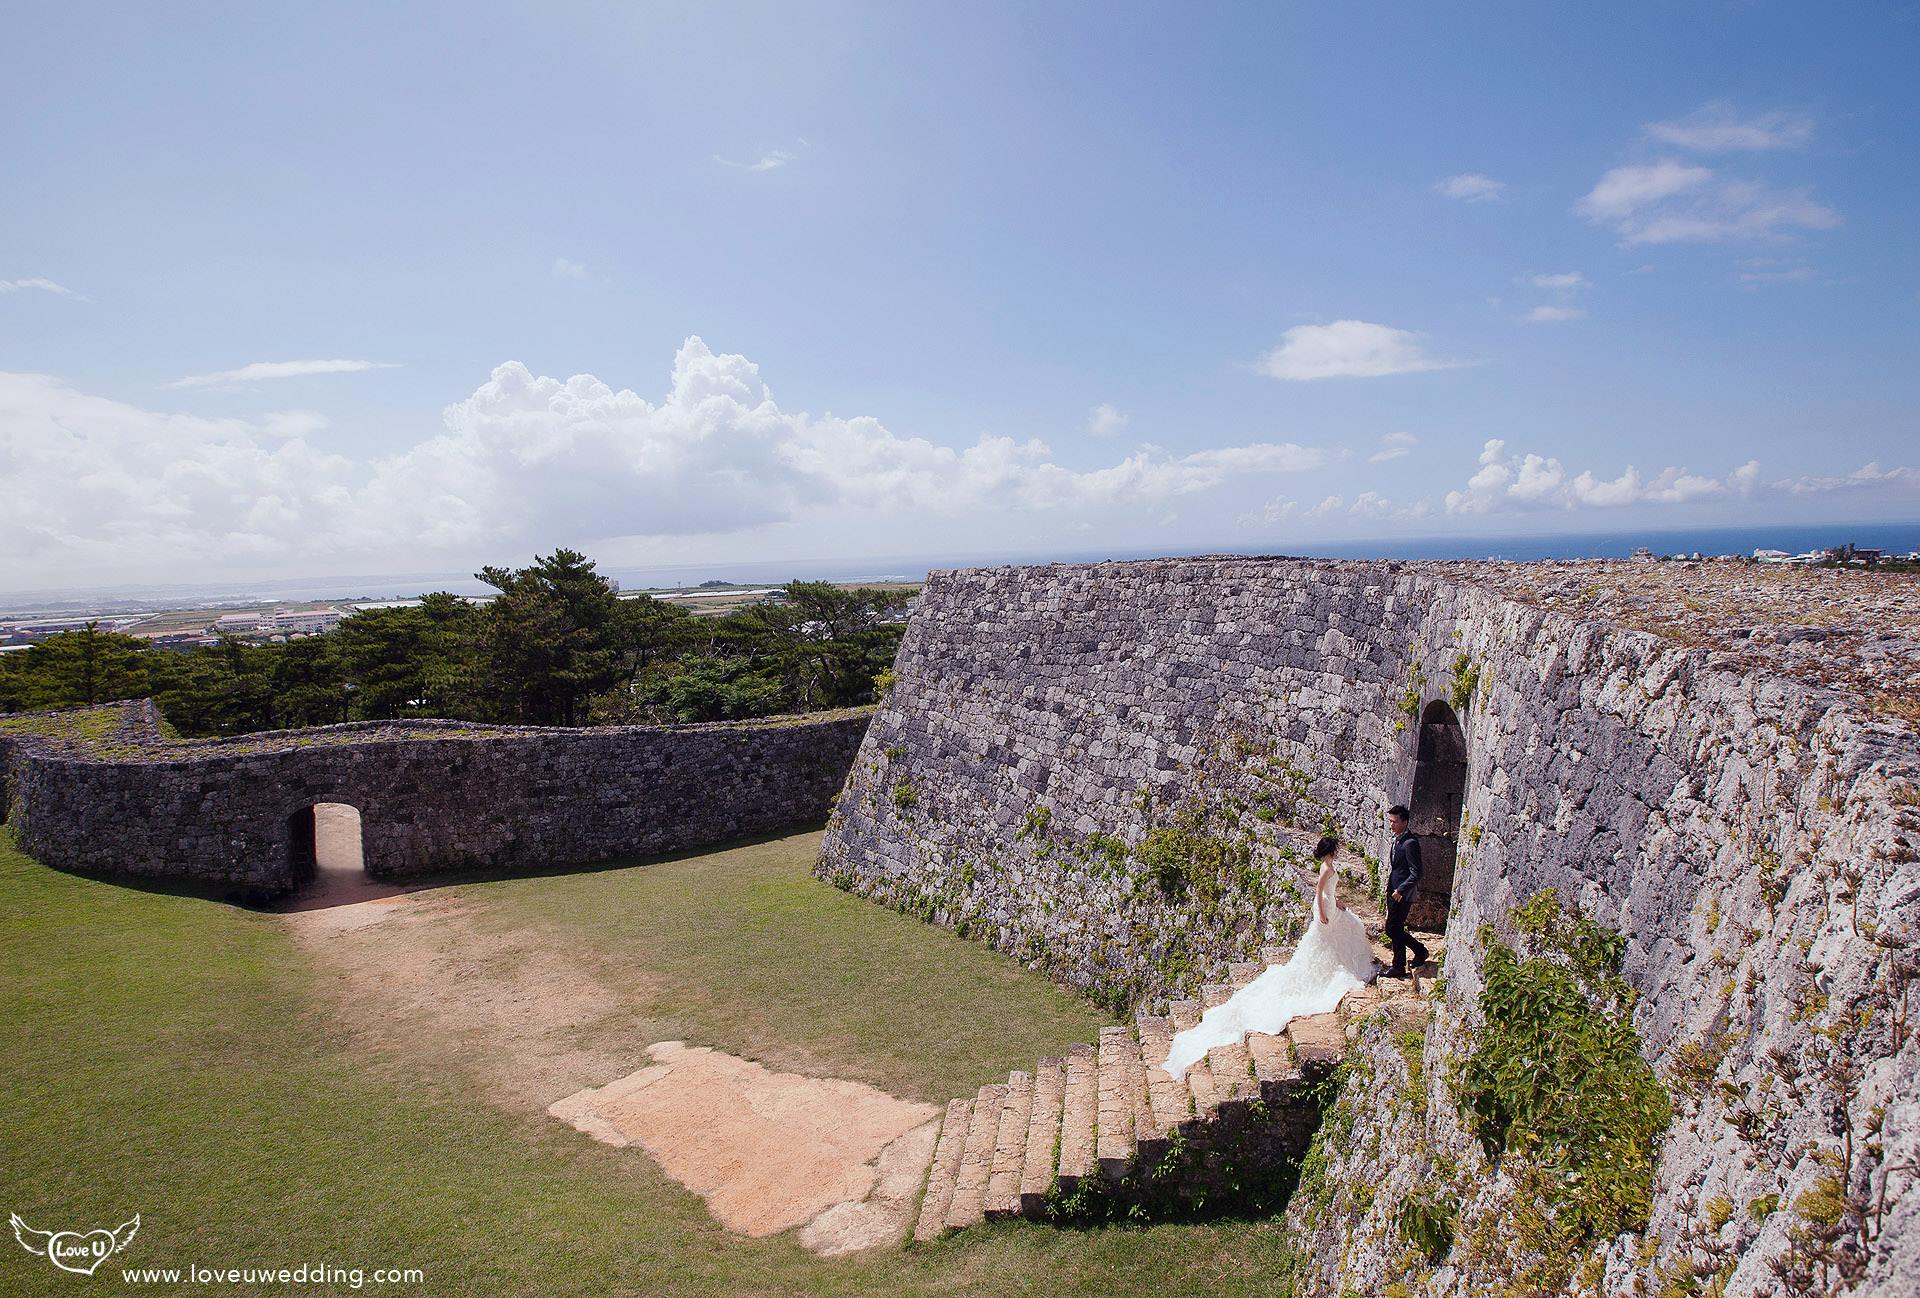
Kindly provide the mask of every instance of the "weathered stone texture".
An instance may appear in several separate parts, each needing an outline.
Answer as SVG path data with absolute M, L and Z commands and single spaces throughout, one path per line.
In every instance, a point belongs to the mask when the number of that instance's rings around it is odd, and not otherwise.
M 84 873 L 178 879 L 276 893 L 293 885 L 296 852 L 290 818 L 318 802 L 341 802 L 360 809 L 366 869 L 383 878 L 469 870 L 537 870 L 703 846 L 824 818 L 868 722 L 864 712 L 741 724 L 563 729 L 470 727 L 448 722 L 348 725 L 215 741 L 167 742 L 156 737 L 150 703 L 119 705 L 125 718 L 104 741 L 77 742 L 16 729 L 0 736 L 5 803 L 21 849 L 51 865 Z
M 1467 823 L 1451 905 L 1446 1011 L 1428 1046 L 1427 1075 L 1443 1079 L 1448 1051 L 1471 1025 L 1479 991 L 1477 929 L 1544 887 L 1628 938 L 1625 975 L 1641 995 L 1636 1019 L 1648 1057 L 1665 1078 L 1683 1049 L 1725 1033 L 1712 1087 L 1675 1098 L 1679 1115 L 1663 1153 L 1652 1229 L 1664 1262 L 1708 1196 L 1789 1204 L 1812 1183 L 1843 1132 L 1882 1153 L 1855 1162 L 1856 1191 L 1890 1167 L 1920 1164 L 1919 1046 L 1898 1022 L 1911 1008 L 1911 952 L 1920 928 L 1920 770 L 1913 731 L 1840 693 L 1740 669 L 1722 655 L 1513 601 L 1473 582 L 1471 567 L 1203 558 L 933 574 L 899 653 L 896 684 L 876 716 L 831 823 L 819 873 L 845 887 L 967 929 L 1078 986 L 1129 984 L 1148 1000 L 1168 989 L 1154 958 L 1155 923 L 1220 924 L 1204 937 L 1214 976 L 1284 916 L 1219 920 L 1143 905 L 1138 861 L 1092 869 L 1084 841 L 1095 831 L 1137 846 L 1150 824 L 1139 790 L 1161 808 L 1190 797 L 1253 803 L 1273 779 L 1219 760 L 1232 741 L 1304 771 L 1317 806 L 1380 856 L 1384 806 L 1407 797 L 1416 727 L 1402 722 L 1401 699 L 1446 700 L 1474 667 L 1478 682 L 1461 712 L 1468 750 Z M 1920 1208 L 1909 1173 L 1894 1172 L 1863 1293 L 1912 1293 L 1920 1279 Z M 1793 1217 L 1785 1208 L 1755 1221 L 1743 1209 L 1724 1230 L 1745 1235 L 1727 1294 L 1766 1293 Z M 1376 1292 L 1405 1241 L 1321 1234 L 1357 1288 Z M 1861 1065 L 1858 1094 L 1842 1107 L 1817 1079 L 1819 1060 L 1837 1052 Z M 1405 1166 L 1431 1156 L 1386 1133 L 1373 1174 L 1384 1187 L 1407 1181 Z M 1767 1087 L 1767 1120 L 1735 1133 L 1736 1107 Z M 1021 834 L 1044 804 L 1047 832 Z M 1436 1079 L 1434 1112 L 1451 1103 Z

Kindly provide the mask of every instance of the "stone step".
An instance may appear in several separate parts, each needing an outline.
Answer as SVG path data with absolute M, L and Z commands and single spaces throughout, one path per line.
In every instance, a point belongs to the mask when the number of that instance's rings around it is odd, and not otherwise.
M 1173 1000 L 1169 1006 L 1168 1017 L 1175 1033 L 1195 1026 L 1200 1020 L 1203 1008 L 1198 1000 L 1192 999 Z
M 1259 1097 L 1259 1088 L 1252 1066 L 1248 1047 L 1242 1042 L 1235 1042 L 1213 1048 L 1208 1055 L 1208 1062 L 1219 1102 L 1249 1101 Z
M 1266 966 L 1262 963 L 1255 961 L 1233 962 L 1228 965 L 1229 979 L 1236 990 L 1247 985 L 1264 972 Z
M 1256 1079 L 1262 1084 L 1263 1094 L 1268 1094 L 1268 1088 L 1295 1081 L 1299 1078 L 1300 1070 L 1284 1036 L 1257 1032 L 1249 1034 L 1246 1044 L 1254 1065 Z
M 1227 1001 L 1235 989 L 1231 983 L 1207 983 L 1202 986 L 1200 1000 L 1204 1009 L 1211 1009 Z
M 1062 1189 L 1070 1191 L 1078 1181 L 1092 1173 L 1094 1165 L 1094 1132 L 1098 1110 L 1098 1096 L 1095 1047 L 1079 1043 L 1071 1048 L 1065 1062 L 1062 1120 L 1058 1176 Z
M 928 1182 L 914 1233 L 915 1240 L 926 1241 L 937 1237 L 944 1231 L 958 1177 L 972 1106 L 969 1100 L 956 1099 L 948 1102 L 937 1140 Z
M 1346 1045 L 1344 1026 L 1340 1014 L 1336 1012 L 1293 1019 L 1286 1029 L 1286 1035 L 1294 1045 L 1296 1057 L 1303 1067 L 1326 1067 L 1334 1063 L 1345 1053 Z
M 960 1229 L 979 1223 L 984 1217 L 986 1193 L 998 1134 L 998 1114 L 1008 1088 L 1003 1084 L 990 1084 L 980 1088 L 975 1100 L 954 1192 L 946 1219 L 949 1228 Z
M 1036 1070 L 1024 1160 L 1019 1183 L 1020 1213 L 1027 1217 L 1040 1216 L 1055 1177 L 1065 1086 L 1065 1062 L 1058 1057 L 1040 1060 Z
M 1033 1095 L 1033 1080 L 1030 1073 L 1016 1071 L 1009 1074 L 1006 1093 L 998 1119 L 998 1131 L 985 1204 L 985 1214 L 990 1220 L 1017 1215 L 1020 1199 L 1020 1178 L 1024 1167 L 1026 1142 Z
M 1137 1111 L 1144 1093 L 1139 1044 L 1128 1029 L 1118 1027 L 1100 1028 L 1097 1063 L 1098 1091 L 1098 1119 L 1096 1155 L 1102 1173 L 1116 1180 L 1123 1175 L 1133 1158 Z
M 1202 1120 L 1210 1120 L 1218 1108 L 1218 1095 L 1208 1060 L 1203 1058 L 1194 1062 L 1187 1071 L 1184 1080 L 1193 1102 L 1191 1107 L 1193 1115 Z
M 1162 1066 L 1169 1052 L 1172 1038 L 1171 1024 L 1165 1017 L 1139 1016 L 1138 1023 L 1147 1101 L 1139 1109 L 1138 1136 L 1142 1142 L 1165 1139 L 1172 1129 L 1189 1116 L 1184 1085 L 1170 1076 Z
M 1136 1032 L 1140 1040 L 1143 1063 L 1150 1067 L 1163 1062 L 1169 1053 L 1173 1031 L 1169 1018 L 1142 1013 L 1136 1016 Z

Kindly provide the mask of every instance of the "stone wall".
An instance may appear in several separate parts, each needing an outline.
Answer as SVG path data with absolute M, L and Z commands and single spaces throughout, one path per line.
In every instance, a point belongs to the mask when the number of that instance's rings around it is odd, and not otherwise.
M 1551 885 L 1574 909 L 1623 934 L 1643 1051 L 1664 1079 L 1684 1069 L 1647 1238 L 1622 1240 L 1605 1259 L 1608 1293 L 1699 1253 L 1715 1195 L 1742 1209 L 1713 1228 L 1735 1259 L 1716 1280 L 1728 1294 L 1779 1292 L 1773 1268 L 1808 1225 L 1793 1206 L 1845 1157 L 1846 1194 L 1888 1197 L 1860 1251 L 1864 1292 L 1912 1292 L 1920 1256 L 1911 1168 L 1920 1164 L 1919 1048 L 1905 1026 L 1920 918 L 1920 773 L 1912 730 L 1865 714 L 1854 699 L 1729 666 L 1720 655 L 1515 602 L 1476 581 L 1473 567 L 1205 558 L 933 574 L 831 825 L 819 872 L 846 888 L 959 927 L 1077 985 L 1145 1001 L 1193 984 L 1295 920 L 1285 829 L 1336 822 L 1376 857 L 1384 850 L 1381 809 L 1408 796 L 1419 714 L 1436 700 L 1457 706 L 1467 748 L 1466 824 L 1451 898 L 1445 1008 L 1426 1043 L 1428 1145 L 1384 1125 L 1367 1134 L 1368 1212 L 1294 1223 L 1330 1263 L 1323 1292 L 1376 1292 L 1410 1274 L 1390 1188 L 1467 1164 L 1444 1077 L 1476 1020 L 1482 923 L 1500 927 L 1510 906 Z M 1159 887 L 1154 851 L 1172 829 L 1213 844 L 1244 845 L 1258 869 L 1207 899 Z M 1498 1216 L 1493 1181 L 1461 1182 L 1461 1230 Z M 1468 1292 L 1474 1287 L 1444 1266 L 1413 1269 L 1427 1292 Z M 1858 1077 L 1835 1084 L 1833 1059 L 1849 1059 Z
M 866 710 L 735 724 L 557 729 L 470 726 L 451 722 L 368 723 L 203 741 L 161 740 L 150 703 L 137 703 L 40 717 L 0 717 L 0 753 L 7 817 L 23 850 L 48 864 L 84 873 L 184 880 L 276 894 L 294 885 L 299 863 L 297 816 L 318 802 L 347 803 L 360 810 L 367 871 L 385 877 L 474 870 L 531 871 L 704 846 L 823 819 L 867 727 Z

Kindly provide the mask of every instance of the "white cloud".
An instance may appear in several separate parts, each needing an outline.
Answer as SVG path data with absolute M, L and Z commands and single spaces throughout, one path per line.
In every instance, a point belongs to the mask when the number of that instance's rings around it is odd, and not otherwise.
M 397 367 L 391 363 L 342 359 L 318 359 L 275 362 L 255 362 L 236 369 L 201 375 L 190 375 L 164 385 L 170 388 L 183 388 L 222 385 L 274 379 L 357 372 Z
M 1677 503 L 1731 491 L 1750 492 L 1758 471 L 1757 463 L 1750 461 L 1722 480 L 1691 473 L 1683 468 L 1669 467 L 1647 480 L 1631 465 L 1617 478 L 1601 479 L 1589 470 L 1570 476 L 1559 459 L 1528 453 L 1517 461 L 1507 452 L 1505 439 L 1489 439 L 1478 459 L 1479 467 L 1462 490 L 1449 492 L 1444 501 L 1449 514 L 1486 514 L 1518 507 L 1614 507 L 1639 503 Z
M 1295 500 L 1283 497 L 1275 497 L 1256 510 L 1241 515 L 1237 521 L 1244 529 L 1257 529 L 1273 526 L 1290 520 L 1298 513 L 1298 505 Z
M 1647 124 L 1644 129 L 1649 136 L 1668 144 L 1698 152 L 1759 151 L 1802 147 L 1810 140 L 1813 130 L 1813 120 L 1806 115 L 1779 111 L 1742 118 L 1726 102 L 1712 102 L 1681 119 Z
M 1622 166 L 1608 171 L 1578 205 L 1581 213 L 1597 221 L 1617 221 L 1626 219 L 1651 204 L 1704 187 L 1714 179 L 1712 169 L 1668 159 L 1656 163 Z
M 665 396 L 653 402 L 589 376 L 539 377 L 517 361 L 501 364 L 470 396 L 445 407 L 442 430 L 387 458 L 356 463 L 313 445 L 326 421 L 311 411 L 288 411 L 251 421 L 167 414 L 82 393 L 47 375 L 0 375 L 0 570 L 149 569 L 161 559 L 176 573 L 223 570 L 244 562 L 390 561 L 394 553 L 486 558 L 566 541 L 578 544 L 629 537 L 712 536 L 775 523 L 844 516 L 850 510 L 963 518 L 996 511 L 1036 513 L 1115 506 L 1166 511 L 1179 500 L 1247 477 L 1314 469 L 1332 458 L 1325 449 L 1270 441 L 1175 453 L 1144 446 L 1108 465 L 1083 470 L 1058 462 L 1045 442 L 988 435 L 965 447 L 897 435 L 876 419 L 784 411 L 747 357 L 714 353 L 696 336 L 678 349 Z
M 1129 421 L 1129 416 L 1110 404 L 1103 403 L 1091 408 L 1087 423 L 1087 432 L 1096 437 L 1108 437 L 1116 435 L 1125 429 Z
M 1883 470 L 1877 462 L 1869 462 L 1850 474 L 1835 476 L 1806 476 L 1776 481 L 1773 487 L 1798 495 L 1888 486 L 1920 489 L 1920 467 L 1902 466 Z
M 584 263 L 564 257 L 557 257 L 553 262 L 550 273 L 553 278 L 558 279 L 584 280 L 587 276 L 587 268 Z
M 796 159 L 797 154 L 781 149 L 773 149 L 764 153 L 757 160 L 750 162 L 735 161 L 717 154 L 713 155 L 715 161 L 727 167 L 753 173 L 763 173 L 783 167 Z
M 1358 494 L 1350 504 L 1339 494 L 1328 495 L 1312 506 L 1303 510 L 1295 500 L 1284 497 L 1275 497 L 1259 508 L 1240 515 L 1236 521 L 1243 530 L 1266 530 L 1279 524 L 1296 521 L 1321 523 L 1340 516 L 1361 520 L 1408 520 L 1421 518 L 1430 514 L 1430 507 L 1425 501 L 1405 506 L 1396 506 L 1391 499 L 1376 491 L 1368 490 Z
M 1395 432 L 1384 435 L 1380 440 L 1380 447 L 1368 457 L 1368 463 L 1382 463 L 1406 456 L 1418 440 L 1416 436 L 1407 432 Z
M 79 301 L 88 301 L 92 300 L 58 283 L 44 277 L 31 277 L 0 281 L 0 295 L 32 290 L 44 292 Z
M 1434 189 L 1445 197 L 1471 202 L 1483 202 L 1498 199 L 1505 189 L 1505 184 L 1481 173 L 1461 173 L 1436 182 Z
M 1422 349 L 1420 334 L 1383 325 L 1355 320 L 1341 320 L 1330 324 L 1297 326 L 1284 331 L 1282 343 L 1263 358 L 1259 367 L 1263 373 L 1284 380 L 1309 380 L 1340 377 L 1370 377 L 1453 368 L 1469 363 L 1430 357 Z
M 1590 281 L 1579 270 L 1569 272 L 1537 274 L 1530 277 L 1530 282 L 1534 287 L 1555 292 L 1570 292 L 1590 287 Z
M 1530 323 L 1554 323 L 1583 319 L 1587 313 L 1583 308 L 1561 304 L 1548 304 L 1534 306 L 1524 318 Z
M 1666 158 L 1654 163 L 1622 166 L 1607 172 L 1574 209 L 1593 222 L 1613 227 L 1626 245 L 1780 238 L 1793 229 L 1834 229 L 1841 221 L 1836 211 L 1813 200 L 1804 189 L 1783 192 L 1759 183 L 1720 175 L 1711 169 Z

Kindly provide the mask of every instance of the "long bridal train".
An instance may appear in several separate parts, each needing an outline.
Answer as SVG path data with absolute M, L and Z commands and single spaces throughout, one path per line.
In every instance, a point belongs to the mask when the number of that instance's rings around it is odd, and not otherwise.
M 1238 1042 L 1252 1032 L 1279 1034 L 1293 1019 L 1332 1012 L 1346 995 L 1374 979 L 1379 967 L 1362 923 L 1349 909 L 1323 905 L 1328 918 L 1313 917 L 1303 939 L 1286 964 L 1270 967 L 1223 1003 L 1205 1011 L 1198 1024 L 1175 1035 L 1164 1069 L 1175 1079 L 1182 1078 L 1191 1066 L 1213 1048 Z

